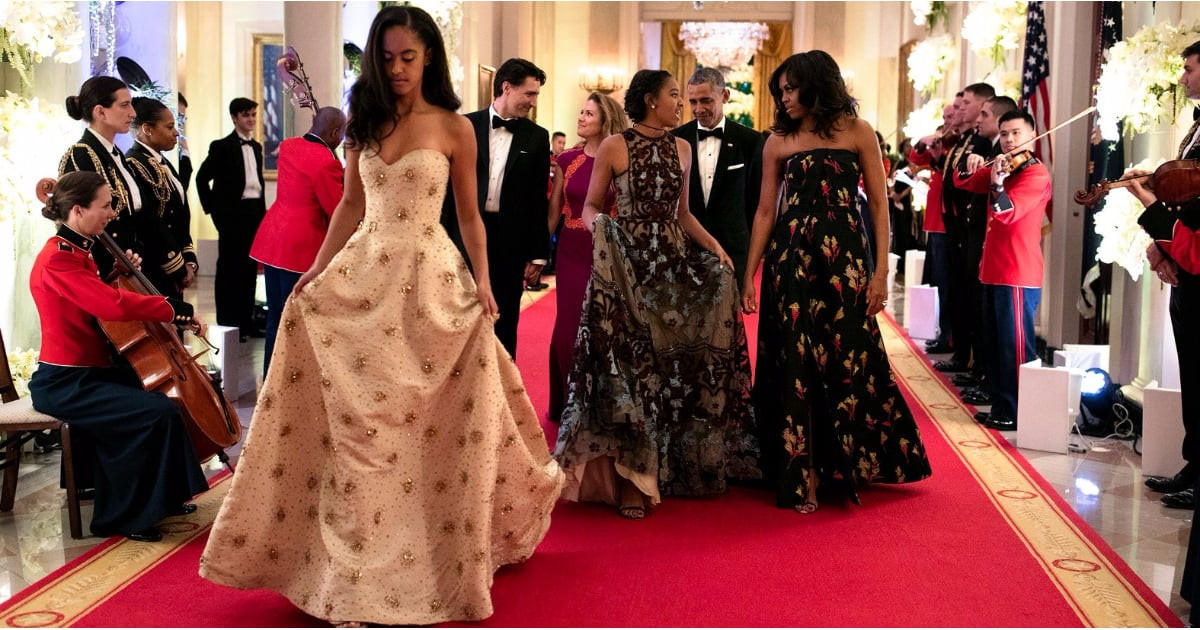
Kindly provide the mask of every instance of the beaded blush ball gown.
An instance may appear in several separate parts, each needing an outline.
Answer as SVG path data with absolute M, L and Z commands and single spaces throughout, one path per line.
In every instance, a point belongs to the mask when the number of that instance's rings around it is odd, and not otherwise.
M 240 588 L 263 588 L 279 591 L 305 612 L 327 620 L 419 625 L 488 618 L 493 610 L 489 591 L 496 568 L 528 558 L 546 533 L 564 476 L 548 451 L 546 440 L 515 364 L 493 333 L 493 320 L 483 314 L 471 273 L 439 222 L 450 164 L 441 152 L 418 148 L 389 165 L 373 152 L 362 152 L 359 163 L 367 201 L 363 223 L 323 272 L 283 312 L 272 366 L 257 406 L 238 468 L 201 560 L 201 574 L 212 581 Z

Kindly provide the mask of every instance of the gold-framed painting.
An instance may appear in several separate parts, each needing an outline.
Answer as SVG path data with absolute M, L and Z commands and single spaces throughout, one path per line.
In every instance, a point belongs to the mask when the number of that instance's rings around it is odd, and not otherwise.
M 262 144 L 264 153 L 264 179 L 276 180 L 279 147 L 284 138 L 284 109 L 286 102 L 282 84 L 276 72 L 276 62 L 284 52 L 283 35 L 276 33 L 261 33 L 253 35 L 253 58 L 251 70 L 254 94 L 252 98 L 260 105 L 255 130 L 255 138 Z
M 478 109 L 483 109 L 488 107 L 492 103 L 494 77 L 496 69 L 489 65 L 479 64 L 477 77 L 478 103 Z

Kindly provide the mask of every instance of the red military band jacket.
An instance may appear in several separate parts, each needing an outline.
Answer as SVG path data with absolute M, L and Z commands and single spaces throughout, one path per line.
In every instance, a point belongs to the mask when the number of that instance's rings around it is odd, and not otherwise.
M 116 321 L 171 321 L 176 317 L 190 319 L 192 312 L 191 306 L 182 302 L 169 302 L 166 297 L 145 295 L 114 288 L 101 280 L 90 252 L 94 241 L 62 225 L 56 235 L 49 239 L 35 260 L 30 277 L 30 287 L 40 318 L 42 337 L 39 361 L 62 366 L 101 367 L 112 364 L 112 352 L 110 344 L 98 325 L 97 318 Z
M 991 191 L 991 167 L 980 168 L 964 179 L 958 172 L 954 174 L 955 184 L 962 189 L 977 193 L 991 193 L 986 232 L 979 272 L 979 280 L 985 284 L 1033 288 L 1041 288 L 1043 280 L 1043 260 L 1041 244 L 1041 231 L 1047 205 L 1051 198 L 1051 181 L 1048 169 L 1041 162 L 1034 162 L 1004 180 L 1003 187 L 1009 203 L 998 203 L 998 191 Z
M 301 273 L 307 271 L 312 264 L 324 239 L 332 214 L 343 194 L 344 167 L 329 148 L 309 133 L 305 137 L 288 138 L 280 145 L 276 199 L 268 211 L 257 232 L 250 254 L 253 259 L 276 268 Z
M 1190 274 L 1200 274 L 1200 234 L 1194 226 L 1198 222 L 1197 201 L 1193 200 L 1189 202 L 1172 207 L 1158 201 L 1146 208 L 1137 221 L 1154 240 L 1164 253 L 1177 263 L 1180 269 Z

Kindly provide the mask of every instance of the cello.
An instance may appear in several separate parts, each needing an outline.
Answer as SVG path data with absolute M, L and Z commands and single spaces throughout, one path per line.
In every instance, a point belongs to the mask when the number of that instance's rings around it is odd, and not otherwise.
M 98 320 L 100 327 L 120 354 L 127 360 L 138 376 L 145 390 L 162 392 L 178 406 L 197 457 L 202 462 L 216 455 L 223 464 L 232 469 L 224 449 L 236 444 L 241 438 L 242 428 L 238 414 L 208 373 L 196 360 L 206 352 L 193 356 L 183 344 L 173 324 L 168 322 Z M 108 232 L 102 232 L 97 238 L 117 261 L 110 283 L 117 288 L 146 295 L 161 295 L 130 261 Z M 45 178 L 37 183 L 37 196 L 44 203 L 55 184 L 55 179 Z M 212 347 L 204 337 L 198 337 L 206 344 Z

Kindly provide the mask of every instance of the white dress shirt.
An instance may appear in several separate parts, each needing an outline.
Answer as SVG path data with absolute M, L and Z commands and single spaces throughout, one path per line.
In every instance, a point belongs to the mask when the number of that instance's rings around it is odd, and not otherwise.
M 126 187 L 129 192 L 132 211 L 140 211 L 142 204 L 139 188 L 131 174 L 127 169 L 123 158 L 117 158 L 112 152 L 116 148 L 115 144 L 109 141 L 94 130 L 89 127 L 87 131 L 97 138 L 105 148 L 107 154 L 114 159 L 118 169 L 126 183 Z
M 136 141 L 141 145 L 149 152 L 151 156 L 156 156 L 165 171 L 182 198 L 186 199 L 186 193 L 185 193 L 181 183 L 174 175 L 171 170 L 166 164 L 165 157 L 158 151 L 140 141 Z
M 504 127 L 492 128 L 492 118 L 500 116 L 493 106 L 489 107 L 486 123 L 489 129 L 489 160 L 487 194 L 483 210 L 487 212 L 500 212 L 499 203 L 506 166 L 514 135 Z
M 255 199 L 262 198 L 262 187 L 259 181 L 257 166 L 257 159 L 253 147 L 249 144 L 242 143 L 241 148 L 245 174 L 245 186 L 241 198 L 244 199 Z M 253 138 L 236 133 L 245 142 Z
M 697 154 L 696 158 L 704 200 L 707 206 L 710 195 L 723 138 L 714 136 L 710 136 L 702 140 L 697 140 Z M 711 130 L 719 129 L 724 130 L 726 118 L 722 117 L 718 125 Z M 697 130 L 712 131 L 705 128 L 697 122 Z

